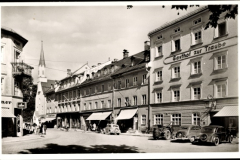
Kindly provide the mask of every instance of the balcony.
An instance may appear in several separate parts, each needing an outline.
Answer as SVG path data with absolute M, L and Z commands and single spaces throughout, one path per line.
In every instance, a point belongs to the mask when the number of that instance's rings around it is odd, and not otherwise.
M 30 66 L 23 62 L 11 62 L 12 66 L 13 66 L 12 69 L 12 74 L 15 76 L 24 76 L 31 77 L 32 75 L 32 69 L 34 69 L 34 68 Z

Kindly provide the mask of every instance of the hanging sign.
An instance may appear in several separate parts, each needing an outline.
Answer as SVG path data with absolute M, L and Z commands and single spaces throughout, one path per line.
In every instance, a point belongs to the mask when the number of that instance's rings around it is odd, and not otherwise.
M 17 104 L 17 108 L 20 109 L 26 109 L 27 107 L 27 103 L 25 102 L 18 102 Z

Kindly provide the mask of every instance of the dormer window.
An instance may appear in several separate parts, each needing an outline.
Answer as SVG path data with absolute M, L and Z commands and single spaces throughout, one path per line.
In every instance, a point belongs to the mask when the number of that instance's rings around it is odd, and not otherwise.
M 89 74 L 86 75 L 88 80 L 89 78 L 90 80 L 90 75 Z
M 194 25 L 198 24 L 202 22 L 201 19 L 202 18 L 199 18 L 193 21 L 193 25 Z
M 96 73 L 92 72 L 92 78 L 94 78 L 94 74 Z

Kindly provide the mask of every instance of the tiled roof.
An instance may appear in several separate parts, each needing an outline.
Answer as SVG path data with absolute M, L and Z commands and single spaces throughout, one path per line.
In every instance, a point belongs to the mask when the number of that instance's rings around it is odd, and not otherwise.
M 43 93 L 44 93 L 50 89 L 51 89 L 51 84 L 54 84 L 55 82 L 55 80 L 47 80 L 47 82 L 41 82 L 42 89 Z
M 174 20 L 170 22 L 168 22 L 157 28 L 153 30 L 148 33 L 148 36 L 150 36 L 155 33 L 168 27 L 172 25 L 182 21 L 183 20 L 192 16 L 198 13 L 207 9 L 208 9 L 208 6 L 203 6 L 205 7 L 201 7 L 197 9 L 196 10 L 189 13 L 183 16 L 181 16 L 181 17 Z

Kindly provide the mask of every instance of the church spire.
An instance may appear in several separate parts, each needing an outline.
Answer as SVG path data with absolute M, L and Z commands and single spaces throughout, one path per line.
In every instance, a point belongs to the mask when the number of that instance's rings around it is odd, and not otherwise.
M 43 66 L 46 67 L 45 62 L 44 56 L 43 45 L 43 41 L 41 41 L 41 50 L 40 57 L 39 66 Z

